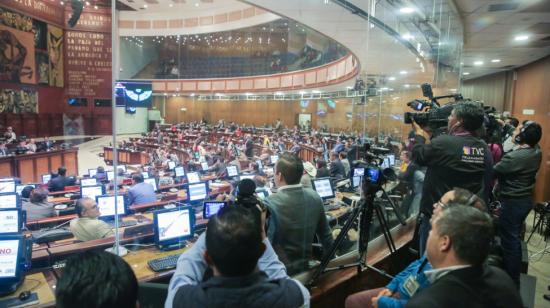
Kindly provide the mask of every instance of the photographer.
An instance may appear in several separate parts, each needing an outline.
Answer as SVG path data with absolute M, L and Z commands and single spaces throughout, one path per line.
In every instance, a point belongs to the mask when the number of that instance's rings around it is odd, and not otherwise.
M 476 132 L 482 127 L 484 119 L 484 110 L 476 104 L 469 102 L 462 102 L 455 105 L 447 120 L 448 135 L 440 135 L 430 140 L 430 135 L 414 121 L 413 126 L 416 135 L 415 142 L 412 152 L 412 160 L 420 166 L 427 166 L 420 206 L 419 245 L 420 255 L 423 255 L 430 228 L 430 220 L 433 209 L 432 205 L 442 197 L 444 193 L 455 187 L 463 188 L 482 196 L 484 187 L 484 172 L 490 172 L 492 165 L 490 153 L 486 143 L 477 136 Z
M 499 182 L 496 191 L 497 197 L 501 204 L 502 208 L 499 220 L 499 232 L 503 253 L 503 261 L 505 269 L 517 285 L 519 284 L 521 261 L 521 245 L 520 236 L 522 225 L 533 206 L 532 192 L 536 181 L 536 174 L 542 161 L 542 154 L 538 145 L 542 135 L 542 128 L 537 122 L 529 121 L 517 127 L 513 135 L 513 140 L 517 149 L 505 154 L 500 162 L 494 166 L 494 173 Z

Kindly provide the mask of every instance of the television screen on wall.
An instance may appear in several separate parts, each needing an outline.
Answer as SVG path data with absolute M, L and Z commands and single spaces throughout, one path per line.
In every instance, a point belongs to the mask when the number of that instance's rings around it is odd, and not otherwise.
M 68 98 L 68 105 L 71 106 L 87 106 L 87 99 L 85 98 Z
M 117 83 L 115 90 L 116 102 L 117 106 L 136 107 L 150 107 L 152 102 L 152 94 L 153 94 L 151 82 L 130 82 L 122 81 Z

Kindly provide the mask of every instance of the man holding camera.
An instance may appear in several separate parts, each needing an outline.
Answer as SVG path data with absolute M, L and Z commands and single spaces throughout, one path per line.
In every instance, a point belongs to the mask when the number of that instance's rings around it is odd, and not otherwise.
M 422 129 L 417 123 L 413 121 L 413 127 L 415 131 L 415 144 L 412 151 L 412 160 L 420 166 L 427 166 L 420 206 L 419 245 L 420 255 L 424 254 L 427 238 L 431 228 L 430 223 L 434 204 L 448 191 L 455 187 L 463 188 L 483 196 L 484 172 L 491 172 L 492 160 L 486 143 L 475 134 L 482 127 L 484 118 L 484 110 L 478 105 L 471 102 L 462 102 L 455 105 L 447 120 L 448 135 L 441 135 L 431 139 L 429 133 Z

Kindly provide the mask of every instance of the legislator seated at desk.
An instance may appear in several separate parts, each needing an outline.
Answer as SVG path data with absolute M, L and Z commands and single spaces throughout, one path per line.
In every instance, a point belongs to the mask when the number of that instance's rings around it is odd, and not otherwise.
M 27 211 L 26 212 L 26 217 L 27 221 L 35 220 L 55 216 L 54 204 L 47 202 L 48 194 L 48 190 L 41 188 L 33 189 L 33 186 L 28 186 L 23 189 L 21 194 L 23 199 L 28 193 L 30 193 L 28 201 L 23 200 L 22 204 L 23 210 Z
M 70 223 L 70 229 L 77 240 L 83 241 L 87 241 L 112 236 L 114 235 L 113 231 L 109 225 L 103 221 L 99 220 L 100 212 L 97 204 L 94 199 L 86 198 L 82 198 L 77 201 L 75 205 L 75 210 L 79 218 L 73 219 Z
M 128 195 L 129 205 L 137 205 L 141 204 L 154 202 L 157 200 L 155 192 L 155 188 L 150 184 L 144 182 L 143 174 L 139 173 L 132 174 L 132 178 L 134 185 L 128 189 Z
M 66 176 L 67 169 L 64 167 L 59 167 L 57 173 L 58 175 L 54 177 L 49 181 L 48 186 L 49 191 L 54 192 L 60 191 L 64 191 L 65 190 L 65 186 L 70 186 L 75 184 L 76 180 L 75 178 L 69 177 Z

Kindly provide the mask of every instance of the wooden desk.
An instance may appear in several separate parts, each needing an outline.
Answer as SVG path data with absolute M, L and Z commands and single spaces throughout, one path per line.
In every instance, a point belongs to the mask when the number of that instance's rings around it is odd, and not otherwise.
M 143 249 L 135 251 L 129 251 L 129 254 L 122 258 L 130 265 L 134 272 L 139 282 L 146 282 L 151 281 L 158 280 L 162 278 L 167 278 L 173 275 L 176 270 L 171 270 L 159 272 L 155 272 L 151 270 L 147 264 L 149 260 L 155 259 L 171 255 L 173 254 L 182 253 L 188 249 L 193 244 L 191 244 L 186 247 L 177 250 L 169 251 L 162 251 L 154 247 L 150 247 Z
M 136 164 L 144 165 L 149 162 L 149 154 L 139 151 L 130 150 L 126 149 L 117 149 L 118 160 L 119 164 L 127 164 L 138 165 Z M 104 161 L 112 165 L 113 161 L 113 147 L 104 147 Z
M 55 294 L 48 281 L 46 277 L 48 271 L 44 272 L 40 272 L 33 274 L 27 275 L 24 281 L 14 293 L 5 297 L 1 297 L 0 299 L 5 299 L 18 297 L 21 292 L 26 291 L 31 291 L 31 293 L 37 293 L 38 297 L 39 303 L 35 305 L 32 305 L 32 307 L 50 307 L 55 306 Z
M 78 165 L 77 148 L 68 148 L 70 149 L 59 150 L 55 150 L 47 152 L 41 152 L 30 154 L 24 154 L 15 156 L 1 157 L 0 160 L 0 176 L 11 176 L 20 178 L 22 183 L 42 183 L 41 175 L 50 173 L 52 170 L 56 170 L 61 166 L 66 166 L 68 175 L 74 175 L 78 174 Z

